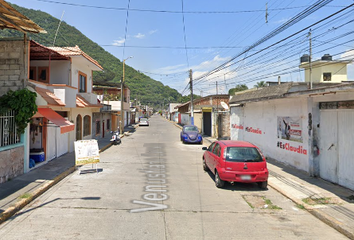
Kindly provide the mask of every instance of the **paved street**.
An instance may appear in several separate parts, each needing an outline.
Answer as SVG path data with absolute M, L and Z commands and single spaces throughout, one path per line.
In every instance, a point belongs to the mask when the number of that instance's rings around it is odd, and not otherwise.
M 91 171 L 91 165 L 84 166 L 80 175 L 76 172 L 67 177 L 6 222 L 0 226 L 0 239 L 348 239 L 341 234 L 305 211 L 299 208 L 291 201 L 270 187 L 265 191 L 261 191 L 256 185 L 237 184 L 233 186 L 227 185 L 225 189 L 219 189 L 215 187 L 212 175 L 203 171 L 201 157 L 203 152 L 200 145 L 184 145 L 179 140 L 180 129 L 159 116 L 152 116 L 149 127 L 139 127 L 135 133 L 122 139 L 121 145 L 111 147 L 100 154 L 99 173 Z

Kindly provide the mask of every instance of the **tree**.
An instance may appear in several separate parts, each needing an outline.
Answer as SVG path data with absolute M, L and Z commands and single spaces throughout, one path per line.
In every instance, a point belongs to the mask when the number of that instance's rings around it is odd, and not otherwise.
M 254 86 L 256 88 L 268 87 L 267 86 L 267 84 L 263 81 L 259 81 L 261 82 L 257 82 Z
M 238 92 L 243 91 L 248 89 L 247 85 L 243 84 L 241 85 L 236 85 L 236 86 L 235 88 L 231 88 L 229 91 L 229 95 L 231 96 L 235 94 L 235 92 Z

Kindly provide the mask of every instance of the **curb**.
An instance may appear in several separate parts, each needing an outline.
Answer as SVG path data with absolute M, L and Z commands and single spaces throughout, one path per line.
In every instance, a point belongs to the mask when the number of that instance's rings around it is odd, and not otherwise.
M 3 212 L 0 216 L 0 224 L 4 222 L 31 202 L 45 192 L 64 178 L 70 174 L 75 171 L 75 166 L 68 168 L 65 172 L 64 172 L 60 174 L 52 180 L 48 180 L 45 184 L 38 189 L 31 193 L 30 191 L 31 196 L 29 198 L 23 199 L 16 203 L 15 206 L 9 208 Z
M 313 208 L 312 206 L 305 203 L 298 199 L 296 199 L 291 196 L 283 191 L 282 190 L 282 189 L 277 187 L 269 182 L 268 181 L 268 185 L 278 192 L 298 205 L 302 205 L 306 211 L 313 215 L 315 217 L 336 230 L 350 239 L 354 240 L 354 232 L 349 231 L 343 227 L 342 228 L 342 223 L 325 213 L 320 210 Z
M 63 179 L 72 173 L 76 171 L 76 166 L 73 166 L 68 169 L 54 178 L 53 180 L 48 180 L 40 187 L 33 192 L 29 192 L 30 195 L 31 196 L 25 199 L 21 199 L 20 201 L 16 202 L 14 206 L 7 209 L 2 213 L 0 215 L 0 224 L 1 224 L 7 220 L 34 200 Z M 107 149 L 108 148 L 113 144 L 109 142 L 109 144 L 99 150 L 100 153 Z

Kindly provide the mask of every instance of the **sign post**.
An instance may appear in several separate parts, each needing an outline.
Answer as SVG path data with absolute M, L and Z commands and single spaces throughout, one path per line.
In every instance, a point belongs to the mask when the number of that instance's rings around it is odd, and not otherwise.
M 99 156 L 99 151 L 98 144 L 97 140 L 91 139 L 89 140 L 82 140 L 76 141 L 74 142 L 75 150 L 75 165 L 77 166 L 81 166 L 87 164 L 96 164 L 96 172 L 98 172 L 97 165 L 100 159 Z M 81 173 L 80 169 L 79 171 L 79 175 Z

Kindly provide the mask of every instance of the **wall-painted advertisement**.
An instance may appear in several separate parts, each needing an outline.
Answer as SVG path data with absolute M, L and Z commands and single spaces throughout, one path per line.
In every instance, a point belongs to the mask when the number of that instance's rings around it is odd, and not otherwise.
M 282 139 L 288 140 L 290 141 L 303 142 L 302 133 L 301 118 L 299 117 L 277 117 L 277 138 Z

